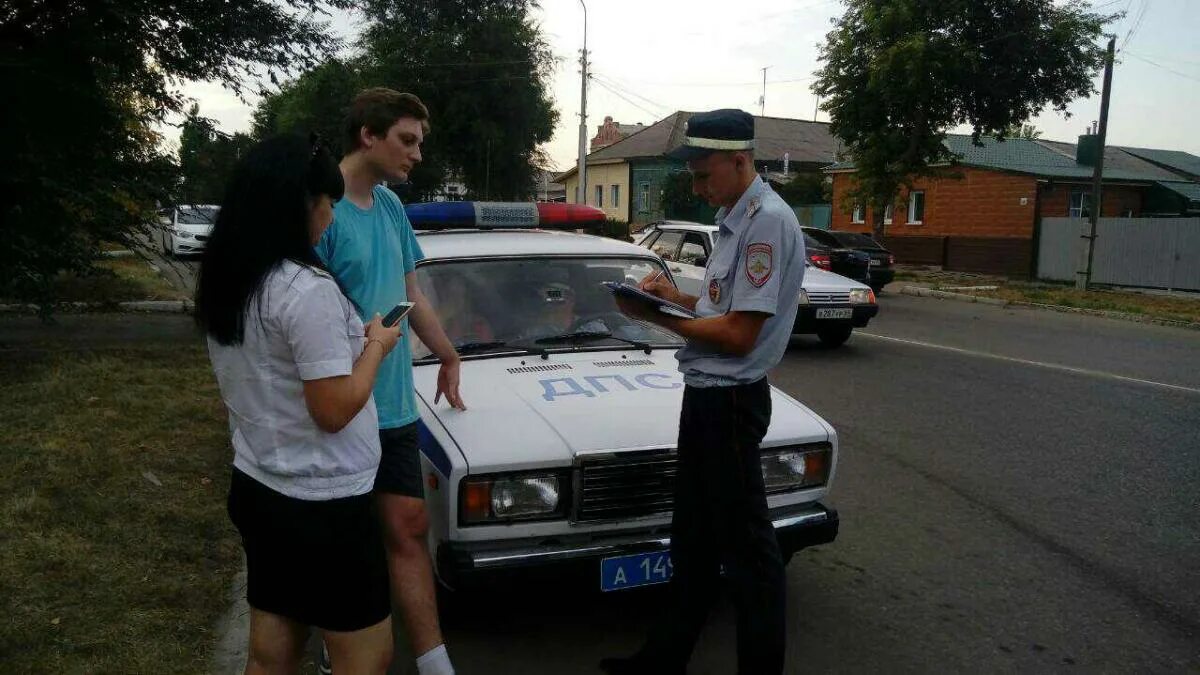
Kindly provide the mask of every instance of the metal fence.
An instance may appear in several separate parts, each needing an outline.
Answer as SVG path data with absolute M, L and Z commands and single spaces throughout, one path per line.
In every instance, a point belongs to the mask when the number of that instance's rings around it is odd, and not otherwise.
M 809 226 L 826 230 L 830 229 L 832 208 L 830 204 L 816 204 L 814 205 L 801 205 L 792 207 L 801 226 Z
M 1200 218 L 1102 218 L 1098 221 L 1091 281 L 1098 284 L 1189 290 L 1200 290 Z M 1038 255 L 1038 277 L 1046 280 L 1073 281 L 1079 268 L 1084 241 L 1081 237 L 1089 226 L 1087 220 L 1079 218 L 1043 218 L 1041 226 Z

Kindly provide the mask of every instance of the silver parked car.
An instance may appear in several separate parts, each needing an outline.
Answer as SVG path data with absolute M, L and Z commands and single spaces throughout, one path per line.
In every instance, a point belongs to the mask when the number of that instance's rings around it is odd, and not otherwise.
M 792 334 L 816 334 L 823 344 L 832 347 L 840 346 L 849 338 L 854 328 L 864 327 L 879 311 L 874 291 L 867 285 L 819 268 L 806 261 L 803 289 L 798 299 L 799 309 Z M 706 262 L 715 248 L 718 226 L 683 221 L 661 221 L 646 227 L 638 245 L 657 253 L 667 264 L 680 290 L 691 295 L 701 295 Z

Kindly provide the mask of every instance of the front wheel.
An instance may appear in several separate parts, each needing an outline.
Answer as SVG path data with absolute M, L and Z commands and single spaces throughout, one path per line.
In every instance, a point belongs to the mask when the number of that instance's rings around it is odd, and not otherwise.
M 835 348 L 840 346 L 848 340 L 851 335 L 853 328 L 850 326 L 833 326 L 835 327 L 819 328 L 817 331 L 817 335 L 822 344 L 828 348 Z

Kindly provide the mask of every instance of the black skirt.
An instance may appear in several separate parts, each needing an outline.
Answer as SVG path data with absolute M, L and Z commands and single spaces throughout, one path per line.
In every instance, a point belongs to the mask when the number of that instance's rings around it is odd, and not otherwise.
M 391 614 L 387 562 L 376 508 L 371 494 L 321 501 L 309 501 L 289 497 L 272 490 L 234 468 L 227 506 L 229 515 L 241 536 L 248 564 L 247 597 L 249 606 L 322 629 L 340 632 L 356 631 L 375 625 Z

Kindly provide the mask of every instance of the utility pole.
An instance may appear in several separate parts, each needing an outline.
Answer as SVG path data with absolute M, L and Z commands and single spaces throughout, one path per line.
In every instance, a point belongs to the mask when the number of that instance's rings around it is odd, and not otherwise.
M 1088 229 L 1088 234 L 1080 236 L 1085 242 L 1080 262 L 1080 268 L 1077 273 L 1076 288 L 1080 290 L 1087 290 L 1091 278 L 1098 218 L 1100 217 L 1102 202 L 1102 180 L 1106 142 L 1106 137 L 1115 51 L 1115 34 L 1110 39 L 1107 48 L 1098 134 L 1098 152 L 1094 169 Z
M 813 121 L 817 121 L 818 111 L 819 113 L 820 97 L 816 95 L 816 99 L 814 105 L 814 110 Z
M 766 79 L 766 72 L 770 66 L 761 68 L 763 75 L 762 93 L 760 97 L 760 116 L 765 116 L 765 101 Z
M 584 28 L 583 47 L 580 60 L 581 70 L 581 100 L 579 134 L 578 163 L 579 195 L 578 203 L 587 204 L 587 186 L 586 165 L 587 143 L 587 88 L 589 76 L 588 71 L 587 28 L 587 12 L 584 0 L 579 0 L 584 12 Z

